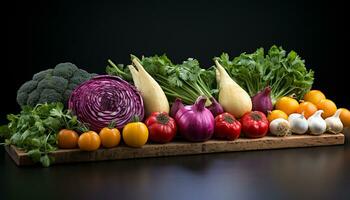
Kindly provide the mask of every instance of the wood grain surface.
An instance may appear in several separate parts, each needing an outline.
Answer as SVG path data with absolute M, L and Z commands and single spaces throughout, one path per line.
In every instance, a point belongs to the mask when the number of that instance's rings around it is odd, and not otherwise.
M 257 139 L 252 139 L 240 138 L 233 141 L 211 140 L 204 142 L 196 143 L 192 143 L 184 141 L 176 141 L 166 144 L 147 144 L 140 148 L 133 148 L 122 145 L 117 147 L 108 149 L 102 148 L 98 150 L 90 152 L 86 152 L 76 149 L 58 150 L 50 154 L 55 158 L 55 164 L 64 163 L 83 162 L 109 160 L 131 159 L 138 158 L 172 156 L 189 155 L 210 153 L 243 151 L 288 148 L 309 147 L 317 146 L 340 145 L 344 144 L 346 137 L 342 134 L 324 134 L 320 136 L 304 135 L 295 135 L 284 137 L 276 137 L 268 136 Z M 27 153 L 24 152 L 14 146 L 5 146 L 6 150 L 15 163 L 20 166 L 25 165 L 34 165 Z

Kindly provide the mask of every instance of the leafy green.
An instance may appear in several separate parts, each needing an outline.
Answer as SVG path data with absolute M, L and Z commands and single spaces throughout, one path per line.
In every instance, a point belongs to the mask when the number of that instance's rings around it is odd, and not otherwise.
M 277 99 L 283 96 L 296 96 L 299 100 L 303 97 L 305 93 L 311 89 L 314 79 L 314 71 L 306 69 L 304 62 L 297 54 L 296 52 L 292 51 L 287 54 L 285 50 L 282 49 L 282 47 L 272 46 L 265 56 L 263 48 L 258 48 L 255 53 L 249 54 L 244 53 L 230 61 L 228 54 L 224 53 L 217 59 L 236 82 L 252 96 L 256 94 L 267 86 L 271 86 L 271 98 L 274 105 Z
M 169 101 L 172 102 L 177 98 L 181 98 L 185 104 L 193 104 L 199 96 L 203 95 L 208 97 L 211 97 L 217 93 L 215 77 L 215 72 L 212 68 L 207 70 L 201 68 L 199 62 L 195 59 L 190 58 L 180 64 L 173 64 L 169 58 L 165 55 L 160 56 L 157 55 L 149 57 L 142 57 L 140 62 L 148 73 L 157 81 L 165 93 Z M 130 82 L 132 79 L 129 69 L 123 65 L 115 65 L 111 60 L 107 60 L 111 66 L 107 66 L 106 72 L 111 75 L 117 75 Z M 132 59 L 136 57 L 132 55 Z
M 22 107 L 20 114 L 10 114 L 6 117 L 10 122 L 5 126 L 1 126 L 0 131 L 6 139 L 5 142 L 8 145 L 14 145 L 26 151 L 34 162 L 41 162 L 43 166 L 47 167 L 53 162 L 53 158 L 49 156 L 49 153 L 57 149 L 57 134 L 62 128 L 66 128 L 78 130 L 82 127 L 81 123 L 77 119 L 69 110 L 64 110 L 64 107 L 62 103 L 46 103 L 44 104 L 39 104 L 33 108 L 26 106 Z

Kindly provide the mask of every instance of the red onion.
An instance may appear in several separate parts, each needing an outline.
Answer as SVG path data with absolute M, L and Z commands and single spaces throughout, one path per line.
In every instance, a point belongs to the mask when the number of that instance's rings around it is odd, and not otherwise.
M 218 103 L 214 97 L 210 97 L 210 102 L 211 100 L 212 104 L 206 108 L 209 109 L 215 118 L 218 115 L 223 113 L 224 111 L 222 106 Z
M 270 112 L 273 108 L 273 107 L 270 94 L 271 92 L 271 88 L 268 86 L 263 90 L 258 93 L 253 97 L 252 96 L 253 111 L 258 111 L 262 112 L 266 115 L 269 110 Z
M 214 118 L 211 112 L 206 108 L 205 109 L 205 105 L 207 98 L 200 95 L 196 101 L 194 105 L 185 106 L 177 111 L 176 116 L 175 114 L 175 119 L 177 123 L 180 134 L 186 139 L 193 142 L 198 142 L 205 141 L 211 138 L 213 134 L 214 130 Z
M 115 76 L 101 75 L 102 76 L 97 76 L 79 85 L 72 93 L 69 100 L 69 107 L 77 116 L 80 121 L 88 124 L 90 129 L 98 132 L 101 128 L 108 126 L 113 121 L 119 129 L 123 128 L 134 116 L 138 116 L 142 120 L 144 116 L 144 109 L 142 97 L 135 87 L 120 78 Z
M 178 98 L 177 97 L 172 105 L 170 112 L 170 116 L 174 118 L 178 110 L 184 107 L 184 106 L 181 99 Z

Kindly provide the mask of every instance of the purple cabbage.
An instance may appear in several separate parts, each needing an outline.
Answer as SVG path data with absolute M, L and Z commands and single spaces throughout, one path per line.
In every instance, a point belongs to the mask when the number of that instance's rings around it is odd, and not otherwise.
M 72 93 L 69 99 L 68 106 L 78 118 L 82 122 L 88 124 L 90 129 L 99 132 L 104 127 L 106 127 L 113 121 L 118 129 L 122 129 L 127 123 L 131 121 L 134 116 L 138 116 L 142 120 L 144 116 L 144 107 L 142 98 L 138 90 L 133 86 L 127 82 L 116 76 L 101 75 L 93 78 L 79 85 Z

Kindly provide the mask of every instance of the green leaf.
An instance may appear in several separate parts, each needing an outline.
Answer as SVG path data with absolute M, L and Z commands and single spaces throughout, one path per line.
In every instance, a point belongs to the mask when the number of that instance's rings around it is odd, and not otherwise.
M 1 125 L 0 128 L 0 138 L 6 139 L 10 138 L 11 134 L 11 129 L 7 126 L 9 125 Z
M 29 157 L 31 158 L 33 162 L 37 162 L 41 160 L 41 153 L 39 149 L 33 149 L 27 152 Z
M 49 167 L 51 162 L 51 161 L 48 155 L 46 153 L 45 155 L 40 157 L 40 161 L 44 167 Z
M 49 117 L 44 120 L 43 119 L 43 124 L 46 126 L 44 127 L 48 127 L 53 130 L 57 130 L 61 128 L 63 126 L 62 121 L 58 118 Z

